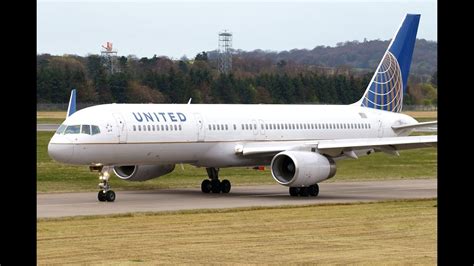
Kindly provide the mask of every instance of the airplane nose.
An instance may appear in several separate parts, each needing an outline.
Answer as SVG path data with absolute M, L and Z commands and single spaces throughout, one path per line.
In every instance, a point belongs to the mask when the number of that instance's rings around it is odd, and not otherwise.
M 48 145 L 48 153 L 51 158 L 56 161 L 66 163 L 71 162 L 74 151 L 74 144 L 51 143 L 51 141 Z

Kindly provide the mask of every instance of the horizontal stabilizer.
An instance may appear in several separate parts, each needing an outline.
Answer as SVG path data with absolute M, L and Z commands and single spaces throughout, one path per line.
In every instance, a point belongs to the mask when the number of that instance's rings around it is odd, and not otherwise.
M 398 125 L 392 126 L 392 129 L 395 131 L 399 131 L 407 129 L 412 129 L 424 127 L 430 127 L 437 126 L 437 121 L 430 121 L 428 122 L 423 122 L 414 124 L 410 124 Z

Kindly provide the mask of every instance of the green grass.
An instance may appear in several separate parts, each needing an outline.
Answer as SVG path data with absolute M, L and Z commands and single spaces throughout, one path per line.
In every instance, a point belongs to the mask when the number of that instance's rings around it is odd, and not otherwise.
M 326 182 L 368 180 L 410 179 L 421 178 L 437 178 L 437 150 L 433 148 L 406 150 L 400 152 L 400 157 L 379 153 L 362 157 L 357 160 L 350 159 L 337 162 L 338 167 L 336 176 Z M 90 172 L 87 166 L 74 166 L 62 164 L 52 161 L 47 154 L 47 145 L 54 132 L 37 132 L 37 192 L 95 191 L 99 182 L 97 172 Z M 110 182 L 114 190 L 167 188 L 188 187 L 199 187 L 203 179 L 207 178 L 206 169 L 183 164 L 184 170 L 177 164 L 175 171 L 159 178 L 141 182 L 129 182 L 121 180 L 113 175 Z M 261 171 L 245 168 L 223 168 L 220 173 L 221 178 L 229 179 L 233 185 L 275 184 L 269 169 Z
M 37 118 L 37 124 L 59 124 L 63 123 L 65 119 L 63 118 Z
M 135 262 L 144 262 L 148 264 L 209 264 L 213 263 L 278 264 L 300 264 L 304 263 L 333 264 L 371 264 L 375 265 L 408 264 L 435 264 L 437 248 L 436 231 L 436 200 L 417 200 L 341 205 L 328 205 L 293 207 L 231 209 L 200 212 L 182 212 L 122 215 L 65 219 L 39 220 L 37 224 L 37 254 L 38 264 L 94 264 L 98 263 L 117 264 L 129 264 Z

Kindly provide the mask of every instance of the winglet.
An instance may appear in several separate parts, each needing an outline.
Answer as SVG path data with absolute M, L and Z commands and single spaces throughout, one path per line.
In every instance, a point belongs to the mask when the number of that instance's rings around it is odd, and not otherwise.
M 72 89 L 70 99 L 67 112 L 67 117 L 71 116 L 75 111 L 76 113 L 76 89 Z

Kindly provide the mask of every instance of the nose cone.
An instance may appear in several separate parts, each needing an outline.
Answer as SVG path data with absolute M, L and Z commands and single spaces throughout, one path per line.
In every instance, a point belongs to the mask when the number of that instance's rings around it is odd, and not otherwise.
M 51 140 L 48 146 L 48 153 L 51 158 L 56 161 L 60 162 L 67 163 L 71 162 L 73 156 L 74 150 L 74 145 L 71 143 L 52 143 Z

